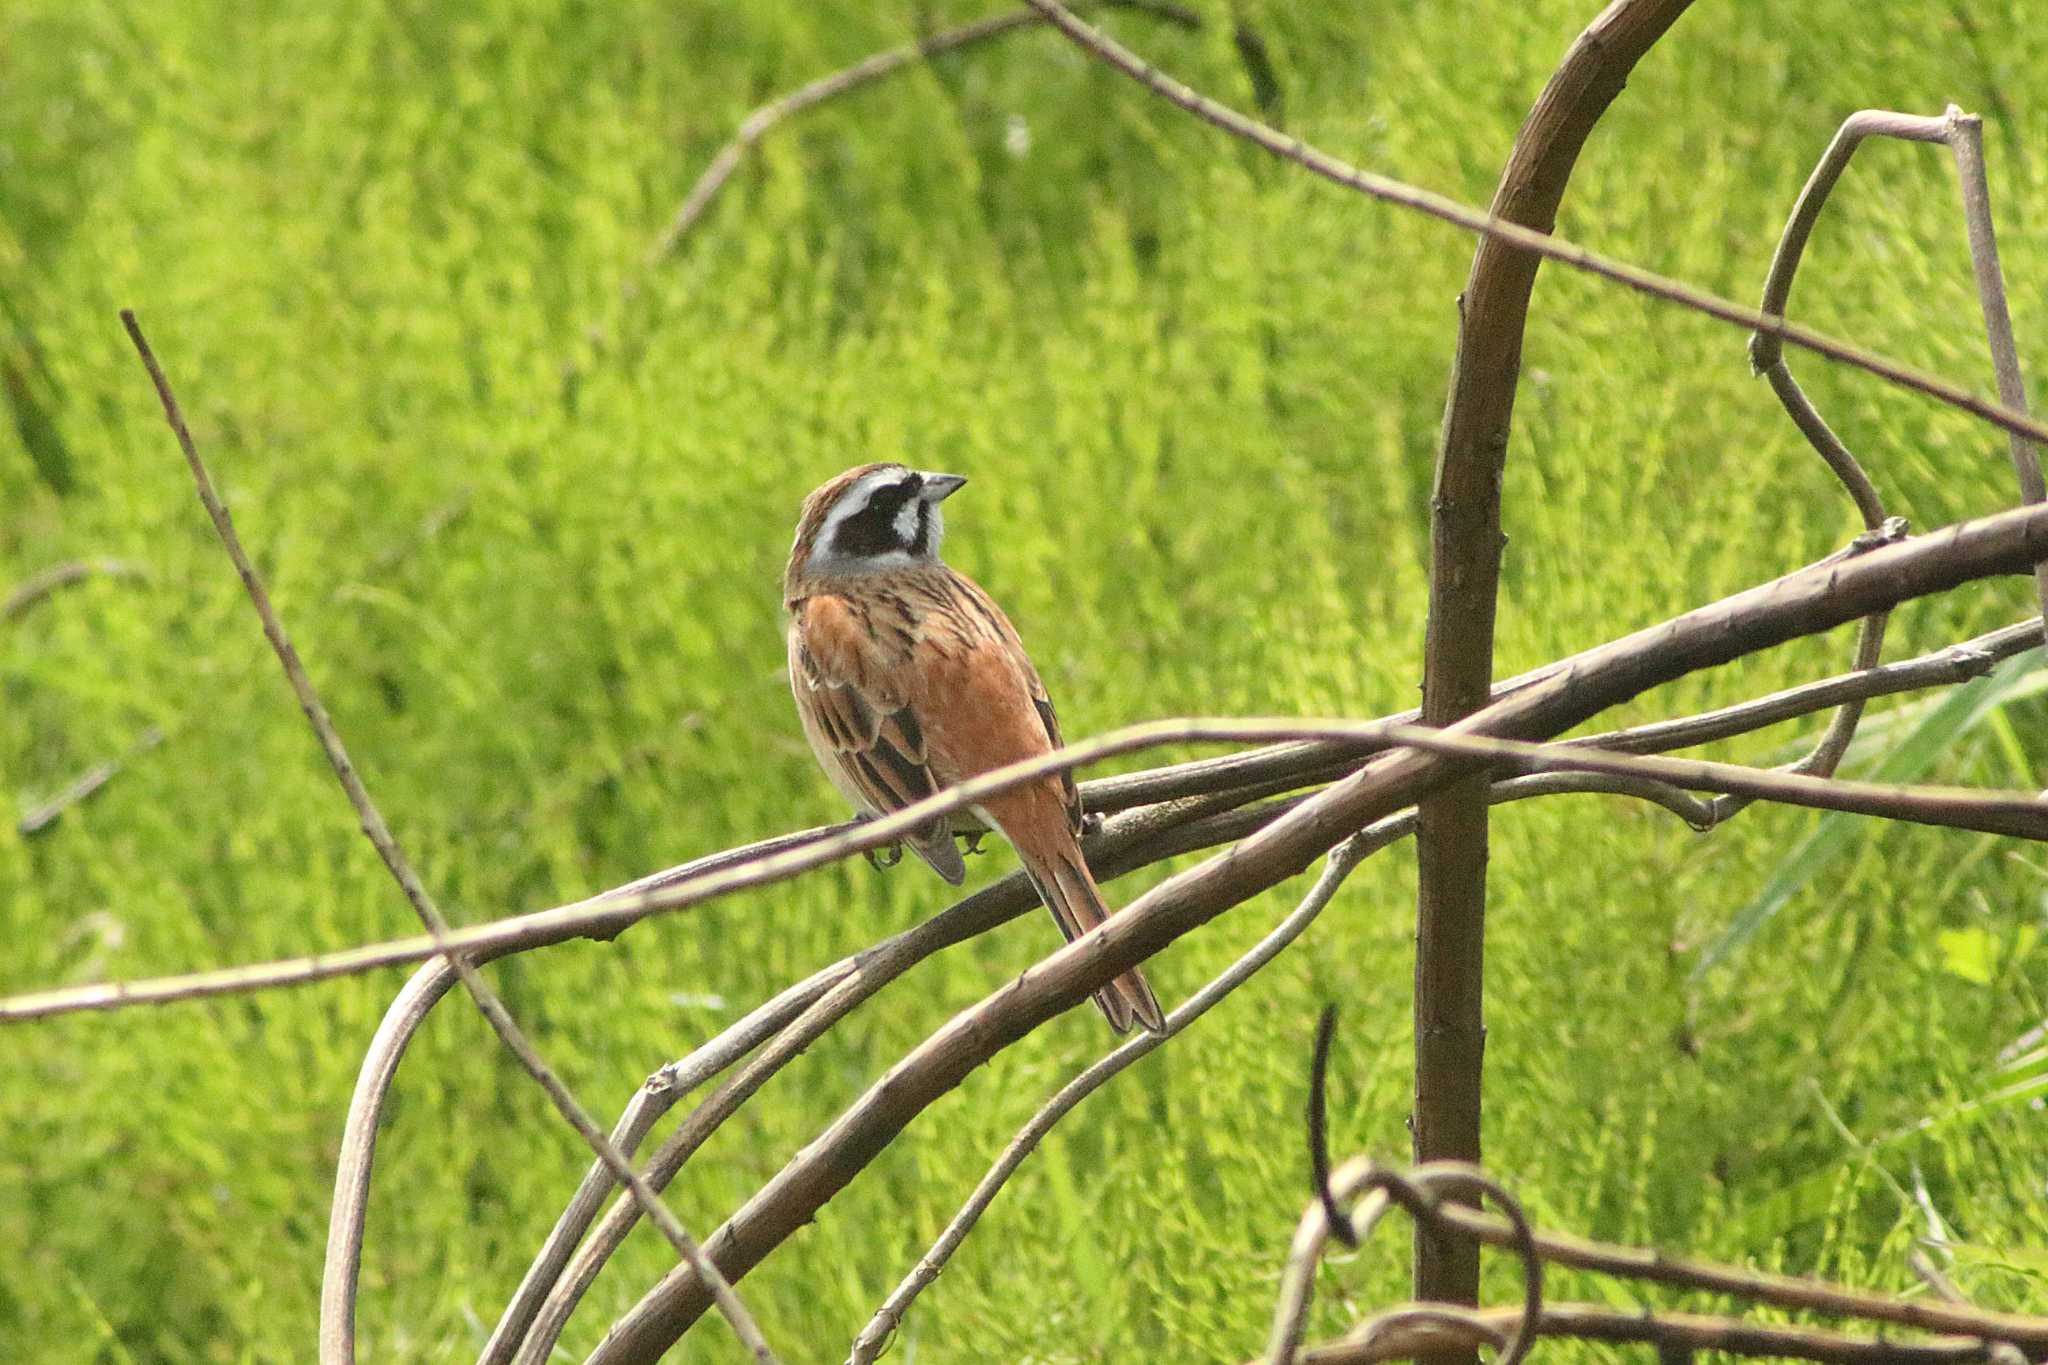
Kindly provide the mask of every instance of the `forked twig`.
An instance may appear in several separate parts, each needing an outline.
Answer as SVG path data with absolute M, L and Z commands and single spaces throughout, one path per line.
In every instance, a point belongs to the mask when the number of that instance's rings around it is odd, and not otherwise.
M 1955 1336 L 1916 1342 L 1850 1336 L 1822 1329 L 1753 1323 L 1737 1319 L 1657 1310 L 1621 1310 L 1594 1304 L 1548 1303 L 1531 1326 L 1536 1336 L 1657 1346 L 1660 1360 L 1686 1359 L 1695 1351 L 1811 1360 L 1827 1365 L 1976 1365 L 1991 1358 L 1982 1341 Z M 1296 1358 L 1299 1365 L 1373 1365 L 1412 1358 L 1447 1344 L 1501 1346 L 1508 1330 L 1526 1317 L 1520 1308 L 1480 1309 L 1458 1324 L 1416 1317 L 1423 1304 L 1391 1309 L 1357 1326 L 1337 1341 L 1304 1348 Z
M 1166 1035 L 1139 1037 L 1123 1044 L 1062 1087 L 1018 1132 L 940 1235 L 856 1337 L 850 1365 L 876 1360 L 917 1296 L 934 1281 L 1013 1174 L 1058 1122 L 1098 1089 L 1173 1036 L 1254 975 L 1304 932 L 1326 905 L 1345 876 L 1359 862 L 1415 831 L 1418 816 L 1411 810 L 1376 823 L 1331 851 L 1322 876 L 1297 908 L 1238 961 L 1169 1015 Z M 1600 792 L 1640 797 L 1661 805 L 1694 825 L 1711 817 L 1707 805 L 1682 793 L 1621 779 L 1574 774 L 1527 776 L 1493 784 L 1488 797 L 1495 804 L 1554 794 Z M 1341 1239 L 1350 1227 L 1341 1211 L 1331 1222 Z M 1317 1056 L 1324 1056 L 1325 1032 L 1319 1027 Z M 1311 1103 L 1322 1090 L 1312 1075 Z M 1311 1149 L 1316 1150 L 1316 1122 L 1311 1119 Z M 1318 1188 L 1327 1189 L 1326 1172 L 1318 1172 Z
M 1782 318 L 1807 242 L 1832 191 L 1862 141 L 1875 136 L 1950 145 L 1957 163 L 1972 259 L 2002 403 L 2018 412 L 2027 410 L 1991 220 L 1981 145 L 1981 120 L 1951 104 L 1942 117 L 1925 117 L 1880 110 L 1859 111 L 1844 121 L 1795 201 L 1769 268 L 1760 307 L 1765 314 Z M 1751 368 L 1765 377 L 1794 423 L 1849 492 L 1870 533 L 1885 525 L 1885 513 L 1876 489 L 1854 456 L 1821 415 L 1788 369 L 1780 337 L 1759 330 L 1750 339 Z M 1796 771 L 1825 776 L 1833 774 L 1851 743 L 1863 710 L 1860 702 L 1850 702 L 1839 710 L 1815 749 L 1792 767 Z M 2031 443 L 2018 433 L 2008 432 L 2023 502 L 2039 502 L 2045 494 Z M 1855 667 L 1875 667 L 1881 652 L 1886 617 L 1882 613 L 1866 619 L 1859 632 Z M 2037 594 L 2048 605 L 2048 569 L 2036 568 Z M 1738 798 L 1725 798 L 1716 804 L 1724 819 L 1744 803 Z
M 449 943 L 464 952 L 541 948 L 579 937 L 612 937 L 642 917 L 698 903 L 742 886 L 765 884 L 888 840 L 824 842 L 875 830 L 867 822 L 814 829 L 746 845 L 631 884 L 634 888 L 659 883 L 659 894 L 623 888 L 570 904 L 455 929 Z M 1910 660 L 1825 679 L 1706 713 L 1563 741 L 1565 747 L 1601 747 L 1623 752 L 1653 752 L 1723 739 L 1800 717 L 1857 696 L 1875 697 L 1967 681 L 2043 640 L 2039 620 L 2021 622 Z M 60 1014 L 162 1004 L 324 980 L 429 959 L 438 952 L 430 937 L 415 936 L 302 957 L 155 978 L 87 983 L 0 998 L 0 1025 Z M 1083 785 L 1089 809 L 1124 809 L 1132 802 L 1228 790 L 1242 778 L 1255 785 L 1279 781 L 1279 790 L 1347 777 L 1387 744 L 1356 738 L 1281 744 L 1226 758 L 1195 761 Z M 1127 729 L 1069 749 L 1060 764 L 1077 766 L 1104 755 L 1173 742 L 1182 730 L 1123 748 L 1100 749 L 1102 741 L 1130 742 Z M 1495 690 L 1498 702 L 1535 684 L 1515 679 Z M 1346 733 L 1354 735 L 1382 722 L 1350 722 Z M 783 856 L 821 845 L 794 863 Z M 1558 669 L 1544 669 L 1536 679 L 1558 676 Z
M 1366 171 L 1217 102 L 1170 77 L 1085 22 L 1055 0 L 1027 0 L 1076 45 L 1182 109 L 1322 178 L 1373 198 L 1398 205 L 1748 330 L 1763 332 L 1976 415 L 2000 429 L 2048 441 L 2048 424 L 1857 346 L 1582 247 L 1555 236 L 1525 228 L 1436 193 L 1372 172 Z
M 499 1038 L 553 1101 L 557 1109 L 613 1169 L 684 1258 L 698 1271 L 738 1336 L 764 1365 L 776 1359 L 749 1313 L 671 1211 L 663 1206 L 540 1056 L 468 959 L 446 948 L 449 924 L 412 868 L 358 774 L 270 600 L 268 592 L 244 548 L 187 427 L 179 404 L 131 309 L 119 314 L 158 394 L 166 418 L 185 457 L 201 501 L 238 574 L 295 695 L 366 836 Z M 353 1339 L 322 1340 L 322 1353 L 332 1363 L 353 1359 Z
M 1543 1270 L 1537 1240 L 1518 1200 L 1483 1171 L 1466 1163 L 1447 1161 L 1425 1163 L 1402 1175 L 1368 1158 L 1354 1158 L 1338 1169 L 1301 1216 L 1283 1273 L 1265 1359 L 1268 1365 L 1296 1365 L 1317 1270 L 1333 1228 L 1326 1208 L 1337 1201 L 1360 1200 L 1348 1218 L 1359 1239 L 1368 1238 L 1390 1207 L 1399 1206 L 1416 1220 L 1418 1237 L 1441 1234 L 1451 1212 L 1474 1212 L 1445 1200 L 1487 1198 L 1502 1210 L 1512 1246 L 1521 1260 L 1524 1285 L 1523 1304 L 1505 1333 L 1499 1333 L 1470 1310 L 1445 1304 L 1420 1304 L 1397 1311 L 1399 1324 L 1408 1331 L 1423 1326 L 1469 1332 L 1500 1349 L 1498 1365 L 1519 1365 L 1534 1342 L 1542 1311 Z

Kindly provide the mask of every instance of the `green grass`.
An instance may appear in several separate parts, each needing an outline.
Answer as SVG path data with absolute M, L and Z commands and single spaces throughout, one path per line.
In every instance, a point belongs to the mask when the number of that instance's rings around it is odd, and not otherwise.
M 1412 703 L 1419 678 L 1432 450 L 1470 241 L 1237 148 L 1042 34 L 1018 34 L 814 113 L 765 144 L 684 250 L 622 306 L 619 282 L 746 108 L 968 6 L 512 1 L 307 7 L 16 0 L 0 18 L 0 588 L 74 556 L 137 560 L 149 581 L 91 580 L 0 626 L 0 792 L 26 805 L 157 725 L 172 738 L 41 837 L 0 831 L 0 990 L 256 961 L 413 931 L 275 674 L 114 315 L 136 306 L 372 789 L 444 904 L 463 921 L 554 903 L 705 851 L 843 813 L 803 749 L 782 680 L 776 582 L 799 498 L 845 464 L 891 456 L 974 476 L 952 511 L 950 555 L 1009 605 L 1075 735 L 1174 713 L 1380 714 Z M 1999 1093 L 1998 1050 L 2048 1013 L 2043 860 L 2009 841 L 1861 823 L 1730 961 L 1690 981 L 1697 954 L 1762 893 L 1818 816 L 1760 806 L 1706 839 L 1648 808 L 1581 796 L 1502 809 L 1493 822 L 1487 1140 L 1492 1167 L 1552 1226 L 1894 1288 L 1933 1208 L 1958 1241 L 1957 1278 L 1987 1304 L 2048 1309 L 2042 1114 Z M 331 1167 L 354 1068 L 399 975 L 0 1031 L 0 1357 L 44 1362 L 304 1360 L 310 1352 Z M 1022 1172 L 907 1325 L 905 1360 L 1240 1360 L 1258 1350 L 1306 1177 L 1298 1114 L 1316 1008 L 1344 1000 L 1332 1105 L 1336 1148 L 1405 1155 L 1414 862 L 1399 848 L 1366 865 L 1311 935 L 1197 1029 L 1072 1116 Z M 1514 672 L 1733 591 L 1835 548 L 1855 520 L 1720 325 L 1548 268 L 1539 285 L 1508 472 L 1500 672 Z M 2022 354 L 2048 366 L 2048 108 L 2037 96 L 2048 36 L 2021 0 L 1973 6 L 1975 39 L 1940 12 L 1822 0 L 1803 6 L 1701 5 L 1643 65 L 1585 153 L 1560 228 L 1577 240 L 1747 301 L 1809 164 L 1854 107 L 2011 109 L 1986 135 Z M 371 1215 L 361 1321 L 366 1360 L 470 1357 L 588 1157 L 460 1001 L 428 1026 L 397 1083 Z M 937 909 L 944 889 L 912 864 L 884 877 L 860 864 L 492 969 L 512 1008 L 587 1103 L 611 1114 L 644 1076 L 781 984 Z M 1296 132 L 1360 163 L 1483 203 L 1522 113 L 1591 5 L 1252 4 Z M 1040 1100 L 1109 1041 L 1085 1008 L 1016 1046 L 939 1105 L 744 1286 L 785 1360 L 833 1359 Z M 1868 146 L 1817 235 L 1793 308 L 1811 323 L 1989 391 L 1951 167 L 1939 149 Z M 671 1197 L 703 1233 L 910 1045 L 1054 946 L 1038 916 L 932 961 L 811 1050 L 706 1148 Z M 1918 527 L 1994 510 L 2013 498 L 2003 441 L 1976 422 L 1797 356 L 1815 398 Z M 2048 712 L 2023 699 L 1937 756 L 1934 780 L 2042 787 Z M 1847 631 L 1659 690 L 1617 718 L 1676 715 L 1842 668 Z M 1218 971 L 1290 905 L 1299 883 L 1233 911 L 1151 968 L 1169 1003 Z M 1891 658 L 2018 618 L 2029 597 L 2015 579 L 1902 610 Z M 1252 101 L 1228 37 L 1113 17 L 1118 34 L 1222 99 Z M 1393 1242 L 1323 1273 L 1318 1332 L 1405 1295 Z M 665 1244 L 638 1232 L 566 1339 L 579 1356 L 670 1262 Z M 738 1359 L 723 1327 L 704 1325 L 689 1358 Z M 1762 760 L 1798 736 L 1781 731 L 1712 752 Z

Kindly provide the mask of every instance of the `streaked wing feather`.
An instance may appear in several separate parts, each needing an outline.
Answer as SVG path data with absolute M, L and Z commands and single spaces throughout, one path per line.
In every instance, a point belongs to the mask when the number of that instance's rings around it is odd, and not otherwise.
M 792 657 L 821 729 L 833 746 L 843 772 L 876 812 L 891 813 L 935 793 L 940 787 L 930 769 L 922 728 L 910 708 L 879 681 L 878 673 L 847 640 L 842 612 L 806 615 L 794 637 Z M 947 881 L 957 884 L 964 879 L 965 866 L 952 839 L 950 821 L 942 818 L 905 840 Z

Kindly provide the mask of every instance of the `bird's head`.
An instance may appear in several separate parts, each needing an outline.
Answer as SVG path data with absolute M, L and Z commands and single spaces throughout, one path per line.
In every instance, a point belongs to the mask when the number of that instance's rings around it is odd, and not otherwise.
M 875 463 L 847 470 L 811 493 L 803 506 L 784 583 L 904 568 L 937 560 L 944 526 L 939 503 L 966 483 L 962 476 L 916 471 L 895 463 Z

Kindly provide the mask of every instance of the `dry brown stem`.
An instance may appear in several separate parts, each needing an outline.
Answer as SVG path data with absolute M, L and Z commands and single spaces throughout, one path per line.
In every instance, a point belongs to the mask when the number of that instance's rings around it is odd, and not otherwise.
M 1857 346 L 1543 233 L 1509 222 L 1449 198 L 1373 172 L 1365 171 L 1213 100 L 1160 71 L 1076 17 L 1056 0 L 1027 0 L 1078 45 L 1178 107 L 1328 181 L 1385 202 L 1396 204 L 1478 234 L 1748 330 L 1762 333 L 1880 377 L 1978 417 L 2005 431 L 2048 441 L 2048 424 Z
M 121 319 L 145 367 L 194 480 L 198 495 L 241 581 L 300 706 L 359 821 L 360 827 L 434 940 L 437 951 L 459 977 L 493 1030 L 569 1122 L 612 1168 L 683 1257 L 702 1276 L 720 1310 L 757 1360 L 770 1365 L 776 1360 L 748 1311 L 676 1218 L 652 1193 L 542 1058 L 468 959 L 448 949 L 449 925 L 404 854 L 363 783 L 247 553 L 190 434 L 176 398 L 133 313 L 123 309 Z M 346 1334 L 321 1340 L 322 1359 L 334 1365 L 354 1360 L 353 1337 Z
M 1431 508 L 1430 596 L 1425 637 L 1422 718 L 1429 726 L 1449 726 L 1490 702 L 1495 624 L 1503 537 L 1501 495 L 1528 308 L 1541 258 L 1487 236 L 1479 244 L 1459 307 L 1459 333 L 1439 446 Z M 1415 1082 L 1411 1124 L 1415 1161 L 1481 1161 L 1481 1100 L 1485 1037 L 1483 1000 L 1488 811 L 1486 782 L 1476 778 L 1447 787 L 1420 806 L 1413 1024 Z M 1583 144 L 1638 62 L 1688 8 L 1691 0 L 1615 0 L 1575 40 L 1519 130 L 1489 210 L 1489 218 L 1549 234 Z M 1442 1303 L 1477 1304 L 1477 1248 L 1440 1241 L 1424 1233 L 1415 1238 L 1415 1296 Z M 1439 1365 L 1477 1359 L 1468 1351 L 1441 1355 Z
M 1915 1342 L 1853 1336 L 1821 1329 L 1752 1323 L 1732 1318 L 1650 1310 L 1624 1311 L 1593 1304 L 1548 1303 L 1532 1325 L 1535 1336 L 1658 1346 L 1661 1359 L 1703 1350 L 1738 1355 L 1805 1359 L 1829 1365 L 1971 1365 L 1991 1358 L 1982 1340 L 1954 1336 Z M 1478 1311 L 1473 1331 L 1415 1317 L 1424 1304 L 1394 1308 L 1359 1326 L 1339 1341 L 1307 1347 L 1296 1358 L 1298 1365 L 1370 1365 L 1415 1358 L 1441 1348 L 1447 1338 L 1462 1346 L 1484 1345 L 1499 1349 L 1507 1331 L 1524 1318 L 1520 1309 L 1505 1307 Z
M 148 578 L 147 570 L 128 561 L 106 558 L 69 561 L 51 566 L 31 575 L 0 599 L 0 622 L 13 620 L 61 589 L 97 576 L 138 579 Z
M 1304 802 L 1230 850 L 1164 882 L 1000 992 L 959 1015 L 897 1065 L 739 1210 L 706 1244 L 728 1274 L 741 1275 L 812 1217 L 921 1111 L 1009 1043 L 1208 919 L 1298 872 L 1342 838 L 1403 808 L 1468 770 L 1472 760 L 1405 752 L 1387 755 Z M 1535 739 L 1556 733 L 1661 682 L 1951 586 L 1986 568 L 2022 573 L 2048 554 L 2048 508 L 2028 507 L 1789 576 L 1583 655 L 1572 669 L 1505 698 L 1455 727 L 1453 735 Z M 670 1276 L 616 1325 L 594 1362 L 651 1361 L 704 1310 L 702 1291 L 686 1268 Z
M 1262 1365 L 1307 1365 L 1417 1358 L 1448 1347 L 1491 1346 L 1507 1360 L 1539 1335 L 1654 1344 L 1663 1359 L 1700 1350 L 1793 1357 L 1845 1365 L 1925 1365 L 1953 1361 L 2019 1362 L 2042 1356 L 2048 1344 L 2048 1319 L 1982 1312 L 1948 1291 L 1937 1304 L 1856 1290 L 1821 1281 L 1765 1273 L 1530 1229 L 1512 1195 L 1475 1172 L 1507 1216 L 1497 1218 L 1441 1199 L 1445 1174 L 1424 1166 L 1400 1175 L 1366 1158 L 1353 1158 L 1333 1176 L 1336 1198 L 1362 1198 L 1350 1217 L 1364 1235 L 1394 1206 L 1462 1240 L 1514 1248 L 1528 1265 L 1548 1261 L 1621 1278 L 1649 1280 L 1694 1291 L 1745 1298 L 1777 1307 L 1959 1334 L 1914 1343 L 1862 1338 L 1802 1326 L 1753 1324 L 1739 1319 L 1647 1310 L 1625 1313 L 1598 1306 L 1545 1304 L 1536 1272 L 1524 1270 L 1528 1287 L 1521 1306 L 1475 1312 L 1434 1302 L 1404 1305 L 1372 1316 L 1332 1343 L 1297 1351 L 1311 1287 L 1329 1231 L 1325 1200 L 1317 1199 L 1304 1210 L 1278 1296 L 1273 1335 Z

